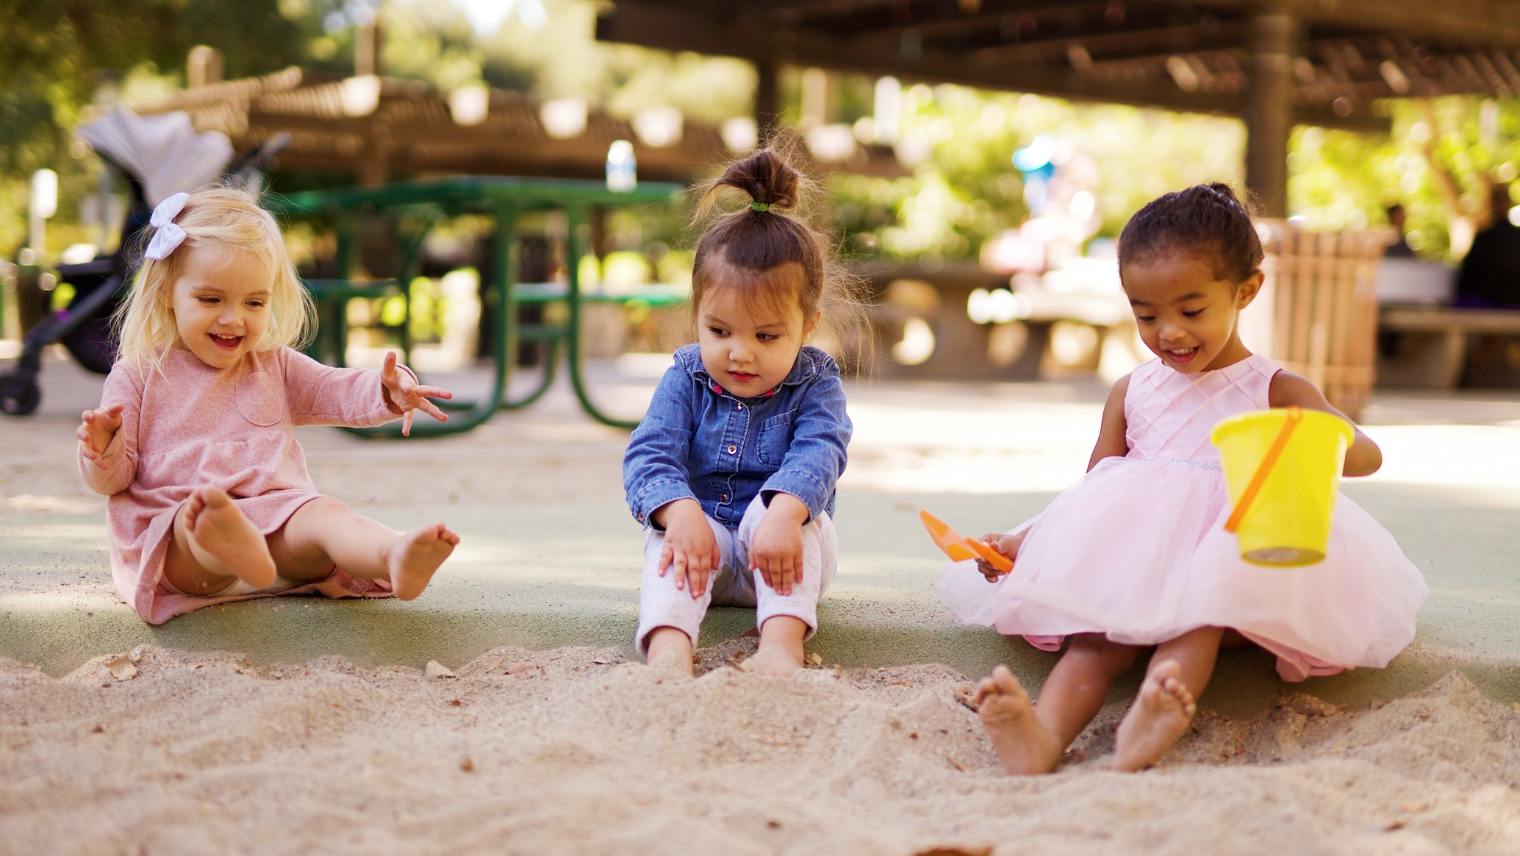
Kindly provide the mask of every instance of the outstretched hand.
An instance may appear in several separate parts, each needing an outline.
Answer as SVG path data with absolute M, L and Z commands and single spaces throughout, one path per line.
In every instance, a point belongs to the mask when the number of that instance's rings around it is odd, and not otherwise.
M 84 457 L 98 464 L 114 436 L 122 424 L 123 404 L 116 403 L 94 410 L 83 411 L 82 421 L 75 434 L 81 442 Z
M 448 415 L 427 399 L 434 398 L 448 400 L 453 398 L 452 393 L 444 389 L 419 384 L 409 372 L 401 371 L 398 367 L 396 351 L 389 351 L 386 356 L 381 372 L 382 384 L 390 400 L 403 414 L 403 436 L 409 436 L 415 410 L 421 410 L 442 422 L 448 421 Z

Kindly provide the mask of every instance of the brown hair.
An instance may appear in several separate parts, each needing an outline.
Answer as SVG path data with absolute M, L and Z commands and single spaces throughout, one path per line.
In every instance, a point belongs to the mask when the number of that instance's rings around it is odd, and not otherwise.
M 697 207 L 697 219 L 705 219 L 726 189 L 736 189 L 747 195 L 751 203 L 714 221 L 699 238 L 694 255 L 691 303 L 694 313 L 711 287 L 737 289 L 744 302 L 781 308 L 792 298 L 802 310 L 804 323 L 818 313 L 829 289 L 829 254 L 824 236 L 794 216 L 782 212 L 799 207 L 806 182 L 780 153 L 768 148 L 732 163 L 704 192 Z
M 1228 184 L 1214 182 L 1163 195 L 1149 203 L 1129 219 L 1119 237 L 1118 260 L 1121 273 L 1126 265 L 1151 260 L 1165 253 L 1184 253 L 1207 257 L 1213 264 L 1215 276 L 1233 283 L 1243 282 L 1259 269 L 1264 253 L 1248 207 L 1248 197 L 1238 196 Z

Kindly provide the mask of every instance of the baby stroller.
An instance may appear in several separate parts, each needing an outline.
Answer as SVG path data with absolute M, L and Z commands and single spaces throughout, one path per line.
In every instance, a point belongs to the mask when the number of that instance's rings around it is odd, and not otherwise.
M 226 136 L 218 132 L 196 133 L 188 115 L 182 112 L 143 118 L 121 107 L 78 129 L 78 136 L 127 181 L 131 202 L 117 250 L 86 263 L 58 265 L 57 278 L 75 288 L 69 306 L 43 319 L 26 335 L 16 368 L 0 377 L 0 410 L 13 416 L 34 413 L 42 398 L 37 379 L 45 346 L 61 342 L 85 369 L 106 375 L 116 360 L 116 347 L 111 327 L 112 319 L 138 269 L 143 234 L 155 205 L 175 192 L 193 189 L 218 176 L 248 187 L 259 181 L 262 166 L 290 143 L 290 135 L 280 134 L 251 149 L 229 166 L 234 152 Z

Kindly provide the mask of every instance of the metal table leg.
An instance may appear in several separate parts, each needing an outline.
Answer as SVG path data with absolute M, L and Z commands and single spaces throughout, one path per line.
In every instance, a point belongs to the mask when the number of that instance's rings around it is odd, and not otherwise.
M 468 405 L 468 409 L 451 410 L 449 422 L 441 423 L 424 416 L 414 421 L 411 437 L 439 436 L 466 432 L 488 421 L 497 410 L 508 386 L 510 373 L 510 359 L 518 338 L 512 287 L 515 281 L 517 256 L 517 213 L 514 207 L 503 205 L 496 212 L 494 275 L 489 294 L 495 304 L 493 313 L 493 352 L 494 362 L 491 388 L 487 394 Z M 400 437 L 402 424 L 400 420 L 375 428 L 343 428 L 351 433 L 367 437 Z M 456 406 L 466 407 L 463 401 Z

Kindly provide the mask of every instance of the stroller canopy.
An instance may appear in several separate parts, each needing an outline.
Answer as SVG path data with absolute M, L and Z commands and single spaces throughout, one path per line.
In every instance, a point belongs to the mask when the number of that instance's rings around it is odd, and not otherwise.
M 233 157 L 232 145 L 226 135 L 215 131 L 196 133 L 187 112 L 175 112 L 157 116 L 141 117 L 126 108 L 118 107 L 100 118 L 77 129 L 76 134 L 98 153 L 130 172 L 142 182 L 148 205 L 155 207 L 164 199 L 177 192 L 193 190 L 219 175 Z

